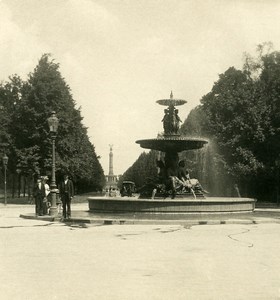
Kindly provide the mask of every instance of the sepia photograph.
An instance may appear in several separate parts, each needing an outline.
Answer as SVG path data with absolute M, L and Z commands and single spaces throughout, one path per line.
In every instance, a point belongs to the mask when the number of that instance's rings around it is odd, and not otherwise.
M 0 0 L 0 300 L 192 300 L 270 300 L 280 299 L 280 188 L 280 0 Z

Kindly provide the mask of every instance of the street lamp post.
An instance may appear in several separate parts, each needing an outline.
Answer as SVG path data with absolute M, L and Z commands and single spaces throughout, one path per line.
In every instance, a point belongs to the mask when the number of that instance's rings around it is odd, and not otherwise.
M 21 170 L 20 169 L 16 169 L 16 173 L 18 174 L 18 198 L 20 198 L 20 194 L 21 186 L 20 176 Z
M 279 174 L 280 162 L 279 157 L 278 160 L 277 158 L 275 162 L 276 170 L 276 198 L 277 206 L 279 206 L 279 195 L 280 197 L 279 192 Z
M 48 118 L 49 129 L 50 127 L 50 133 L 52 141 L 52 177 L 50 186 L 51 190 L 51 206 L 49 212 L 50 216 L 57 216 L 58 212 L 56 201 L 56 194 L 57 190 L 55 174 L 55 141 L 58 125 L 58 118 L 56 117 L 56 113 L 53 111 L 51 115 L 52 116 Z
M 7 205 L 7 195 L 6 182 L 7 184 L 6 180 L 7 168 L 8 160 L 8 156 L 5 154 L 3 157 L 4 173 L 4 204 Z

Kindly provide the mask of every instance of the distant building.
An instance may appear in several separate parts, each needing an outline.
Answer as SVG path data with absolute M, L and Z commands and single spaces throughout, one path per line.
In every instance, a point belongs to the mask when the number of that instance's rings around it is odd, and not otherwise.
M 113 145 L 108 145 L 110 146 L 109 161 L 109 174 L 105 176 L 106 178 L 106 184 L 105 188 L 106 190 L 111 189 L 109 188 L 115 189 L 117 188 L 118 178 L 118 176 L 116 175 L 114 175 L 113 168 Z

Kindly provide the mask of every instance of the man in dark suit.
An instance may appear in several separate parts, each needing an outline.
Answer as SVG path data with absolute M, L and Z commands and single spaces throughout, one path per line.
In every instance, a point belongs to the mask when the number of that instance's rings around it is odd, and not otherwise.
M 33 196 L 35 199 L 36 211 L 36 215 L 43 216 L 44 211 L 43 206 L 43 201 L 46 196 L 45 186 L 42 181 L 42 178 L 38 177 L 40 178 L 37 178 L 37 182 L 34 187 L 33 192 Z
M 60 195 L 63 206 L 63 216 L 64 218 L 68 218 L 71 217 L 71 201 L 74 195 L 74 188 L 72 180 L 70 180 L 68 175 L 64 175 L 64 178 L 62 182 L 60 183 L 59 188 Z

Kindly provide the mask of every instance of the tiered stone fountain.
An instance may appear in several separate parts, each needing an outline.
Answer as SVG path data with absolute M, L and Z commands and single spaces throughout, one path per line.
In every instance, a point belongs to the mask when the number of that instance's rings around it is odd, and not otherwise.
M 143 189 L 138 198 L 128 197 L 89 197 L 88 199 L 90 212 L 97 213 L 130 213 L 167 214 L 176 214 L 199 213 L 243 212 L 254 211 L 256 199 L 246 198 L 220 197 L 209 197 L 203 193 L 203 189 L 193 189 L 192 193 L 188 190 L 182 190 L 171 193 L 166 186 L 163 190 L 157 189 L 152 197 L 152 192 L 151 185 Z M 195 139 L 179 135 L 180 121 L 176 107 L 185 104 L 187 101 L 180 99 L 174 99 L 171 91 L 170 99 L 157 100 L 157 104 L 168 106 L 164 111 L 163 123 L 164 133 L 161 137 L 151 139 L 137 140 L 136 142 L 143 148 L 157 150 L 163 153 L 164 159 L 163 165 L 166 170 L 171 169 L 176 173 L 179 168 L 179 153 L 186 150 L 193 150 L 202 148 L 209 142 L 204 139 Z
M 140 140 L 136 141 L 143 148 L 161 151 L 164 161 L 160 164 L 167 170 L 172 170 L 172 174 L 178 174 L 179 170 L 179 153 L 186 150 L 193 150 L 202 148 L 209 142 L 205 139 L 191 138 L 179 135 L 179 131 L 181 119 L 179 118 L 177 106 L 184 105 L 187 101 L 180 99 L 173 99 L 173 94 L 171 91 L 170 99 L 162 99 L 157 101 L 157 103 L 168 107 L 164 111 L 164 116 L 162 120 L 164 130 L 164 134 L 160 138 Z M 189 190 L 181 192 L 179 188 L 173 196 L 173 198 L 178 197 L 182 198 L 188 196 L 193 197 L 193 194 Z M 168 194 L 173 194 L 165 186 L 163 191 L 158 190 L 156 194 L 156 198 L 164 197 L 165 199 Z M 141 198 L 148 197 L 151 192 L 148 185 L 146 191 L 144 187 L 140 197 Z M 196 196 L 203 197 L 202 189 L 194 189 Z

